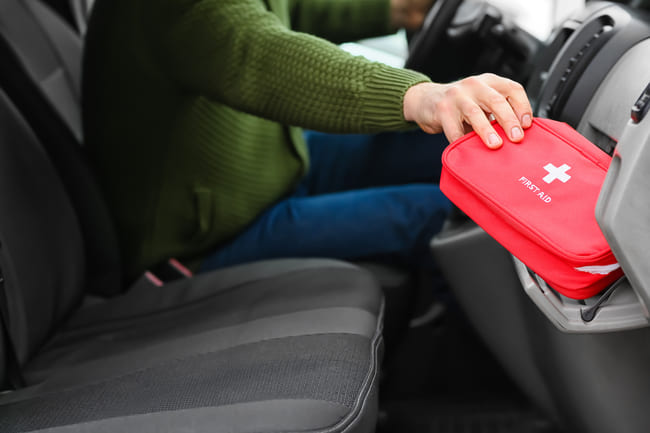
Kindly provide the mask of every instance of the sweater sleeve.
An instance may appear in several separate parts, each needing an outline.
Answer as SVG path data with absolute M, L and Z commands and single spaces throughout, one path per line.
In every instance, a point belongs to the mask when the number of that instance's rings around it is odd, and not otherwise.
M 172 79 L 188 92 L 203 95 L 238 110 L 286 124 L 329 132 L 372 132 L 401 129 L 411 126 L 403 117 L 403 96 L 407 89 L 417 83 L 428 81 L 428 77 L 413 71 L 395 68 L 350 55 L 329 42 L 310 35 L 289 30 L 257 0 L 199 0 L 191 3 L 163 32 L 161 58 Z
M 371 37 L 386 35 L 391 31 L 389 23 L 390 15 L 389 0 L 289 0 L 289 6 L 292 28 L 297 31 L 308 33 L 324 38 L 335 43 L 341 43 Z

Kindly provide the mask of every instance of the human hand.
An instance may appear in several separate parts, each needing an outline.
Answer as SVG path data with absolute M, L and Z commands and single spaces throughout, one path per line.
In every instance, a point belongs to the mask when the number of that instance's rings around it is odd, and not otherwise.
M 419 29 L 422 25 L 425 17 L 435 0 L 390 0 L 391 23 L 394 28 L 404 28 L 411 31 Z
M 427 83 L 420 83 L 408 89 L 404 96 L 403 105 L 404 118 L 408 121 L 414 121 L 427 133 L 435 133 L 444 132 L 450 142 L 455 141 L 473 128 L 489 148 L 496 149 L 503 145 L 502 140 L 492 126 L 489 118 L 491 114 L 502 127 L 511 141 L 518 142 L 524 138 L 523 129 L 530 127 L 532 123 L 532 109 L 524 89 L 519 83 L 493 74 L 484 74 L 470 77 L 449 84 Z

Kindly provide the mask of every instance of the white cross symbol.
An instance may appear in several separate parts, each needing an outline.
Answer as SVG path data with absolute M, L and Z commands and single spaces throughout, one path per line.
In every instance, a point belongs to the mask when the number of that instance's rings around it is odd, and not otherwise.
M 544 168 L 549 174 L 544 177 L 543 179 L 546 183 L 550 184 L 557 179 L 564 183 L 565 183 L 572 177 L 566 173 L 571 168 L 568 164 L 563 164 L 559 167 L 555 167 L 553 164 L 549 163 Z

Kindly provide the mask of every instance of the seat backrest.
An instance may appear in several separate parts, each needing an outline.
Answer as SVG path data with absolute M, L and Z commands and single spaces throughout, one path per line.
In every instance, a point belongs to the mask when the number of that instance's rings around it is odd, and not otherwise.
M 78 141 L 82 142 L 82 133 L 80 103 L 82 41 L 58 15 L 38 0 L 0 0 L 0 31 L 10 43 L 30 77 L 57 110 L 68 127 L 74 134 Z
M 88 287 L 91 292 L 104 295 L 111 295 L 119 292 L 123 285 L 117 237 L 105 202 L 81 147 L 80 78 L 82 48 L 81 41 L 56 14 L 37 0 L 0 0 L 0 58 L 4 59 L 0 73 L 0 87 L 5 89 L 10 99 L 18 108 L 41 141 L 58 171 L 71 199 L 80 222 L 85 243 Z
M 91 10 L 95 0 L 69 0 L 70 6 L 71 11 L 74 18 L 75 22 L 77 28 L 81 34 L 85 33 L 87 26 L 88 19 Z
M 80 302 L 83 296 L 84 278 L 84 253 L 82 237 L 75 212 L 58 174 L 33 132 L 4 91 L 0 90 L 0 266 L 4 279 L 5 319 L 9 325 L 9 333 L 16 349 L 17 358 L 21 364 L 27 361 Z M 7 371 L 0 371 L 3 378 Z
M 47 5 L 55 11 L 72 27 L 80 34 L 84 34 L 87 26 L 87 22 L 90 11 L 95 0 L 41 0 Z

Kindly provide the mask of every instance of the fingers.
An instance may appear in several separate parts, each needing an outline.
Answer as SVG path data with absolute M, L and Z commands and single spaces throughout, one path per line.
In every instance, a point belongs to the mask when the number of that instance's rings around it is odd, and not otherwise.
M 468 132 L 467 125 L 478 134 L 488 147 L 495 149 L 499 147 L 503 144 L 501 137 L 497 134 L 492 125 L 489 117 L 479 105 L 473 100 L 465 95 L 461 91 L 452 88 L 447 93 L 448 97 L 452 96 L 453 103 L 448 100 L 443 100 L 437 104 L 436 109 L 441 126 L 448 140 L 452 142 L 460 138 Z
M 492 88 L 506 97 L 507 101 L 511 107 L 513 109 L 523 128 L 527 128 L 531 126 L 532 122 L 532 108 L 528 98 L 522 85 L 514 81 L 491 74 L 485 74 L 485 78 Z
M 524 137 L 523 129 L 529 127 L 532 121 L 530 104 L 522 86 L 516 82 L 491 74 L 484 74 L 480 76 L 464 79 L 461 83 L 468 88 L 470 98 L 474 99 L 484 113 L 491 113 L 504 130 L 509 140 L 519 143 Z M 478 124 L 472 123 L 472 127 L 480 134 L 480 128 L 484 128 L 484 120 L 477 117 Z M 493 147 L 488 141 L 484 140 L 489 147 Z
M 490 116 L 486 114 L 486 110 L 482 109 L 477 103 L 469 99 L 461 105 L 464 119 L 466 123 L 470 125 L 488 147 L 494 149 L 499 148 L 503 143 L 502 138 L 497 134 L 492 125 L 490 120 Z
M 523 127 L 519 118 L 513 109 L 506 97 L 492 88 L 486 86 L 477 96 L 477 101 L 483 110 L 491 113 L 504 130 L 509 139 L 514 142 L 520 142 L 523 138 Z
M 479 76 L 469 77 L 449 85 L 437 107 L 444 106 L 454 107 L 458 110 L 449 109 L 439 115 L 442 127 L 449 139 L 458 137 L 459 125 L 466 123 L 477 133 L 488 147 L 494 149 L 499 148 L 504 142 L 492 125 L 491 118 L 495 118 L 511 142 L 520 142 L 524 137 L 524 129 L 530 127 L 532 123 L 532 110 L 523 86 L 511 80 L 492 74 L 484 74 Z
M 477 133 L 489 148 L 495 149 L 503 145 L 503 140 L 496 132 L 491 122 L 492 117 L 500 124 L 510 141 L 519 142 L 524 138 L 524 130 L 532 125 L 532 109 L 522 86 L 514 81 L 491 74 L 485 74 L 478 76 L 470 77 L 451 84 L 421 83 L 410 88 L 404 96 L 404 116 L 406 120 L 414 121 L 425 131 L 430 133 L 443 131 L 450 141 L 454 141 L 464 135 L 468 125 Z
M 440 121 L 442 129 L 447 139 L 450 143 L 462 137 L 465 133 L 465 129 L 462 121 L 459 120 L 459 116 L 455 113 L 450 111 L 441 114 Z

